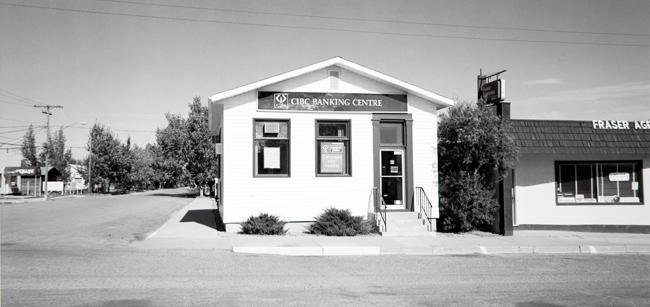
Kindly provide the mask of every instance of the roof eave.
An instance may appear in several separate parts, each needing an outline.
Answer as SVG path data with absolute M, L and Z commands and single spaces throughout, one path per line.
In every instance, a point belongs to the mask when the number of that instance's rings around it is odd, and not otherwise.
M 278 75 L 210 96 L 209 100 L 213 102 L 217 102 L 276 83 L 280 82 L 331 66 L 335 65 L 350 70 L 366 77 L 384 82 L 401 89 L 406 92 L 414 95 L 436 104 L 438 108 L 443 108 L 451 106 L 455 104 L 453 100 L 438 94 L 423 89 L 405 82 L 352 62 L 346 60 L 340 57 L 336 57 L 331 59 L 300 68 L 289 72 Z

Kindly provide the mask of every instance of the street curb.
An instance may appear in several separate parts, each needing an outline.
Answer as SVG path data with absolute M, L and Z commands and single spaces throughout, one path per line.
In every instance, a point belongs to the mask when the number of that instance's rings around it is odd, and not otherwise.
M 537 254 L 588 254 L 592 255 L 599 254 L 650 254 L 650 245 L 614 245 L 596 246 L 592 245 L 546 246 L 460 246 L 456 247 L 432 246 L 429 253 L 422 250 L 415 250 L 400 252 L 393 250 L 388 250 L 384 251 L 378 246 L 236 246 L 231 249 L 236 253 L 259 254 L 269 254 L 291 256 L 348 256 L 371 255 L 425 255 L 442 256 L 465 255 L 474 255 Z
M 231 249 L 236 253 L 263 254 L 270 254 L 290 256 L 348 256 L 371 255 L 380 255 L 380 250 L 379 246 L 236 246 Z

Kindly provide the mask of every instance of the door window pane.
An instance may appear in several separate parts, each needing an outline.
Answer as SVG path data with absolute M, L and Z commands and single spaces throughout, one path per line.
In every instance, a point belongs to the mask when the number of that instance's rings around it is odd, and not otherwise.
M 402 153 L 401 149 L 396 151 L 381 151 L 381 175 L 384 176 L 388 175 L 389 176 L 398 176 L 402 175 Z
M 402 205 L 402 177 L 382 177 L 382 185 L 381 190 L 384 202 L 389 205 Z

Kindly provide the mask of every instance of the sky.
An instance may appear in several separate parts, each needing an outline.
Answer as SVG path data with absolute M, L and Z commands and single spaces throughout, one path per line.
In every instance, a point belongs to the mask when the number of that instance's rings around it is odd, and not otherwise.
M 495 0 L 441 1 L 331 0 L 230 1 L 132 0 L 0 0 L 0 143 L 0 167 L 20 164 L 20 151 L 14 144 L 19 144 L 28 124 L 37 125 L 37 142 L 45 140 L 45 116 L 33 104 L 63 105 L 51 115 L 52 130 L 64 126 L 64 132 L 76 158 L 85 158 L 88 129 L 95 122 L 108 126 L 123 140 L 130 136 L 134 143 L 144 145 L 155 141 L 155 129 L 165 127 L 165 113 L 186 113 L 193 96 L 200 96 L 205 104 L 210 95 L 338 56 L 450 98 L 469 101 L 476 99 L 476 77 L 479 72 L 507 71 L 500 76 L 506 81 L 506 98 L 512 102 L 512 118 L 590 120 L 595 119 L 650 120 L 650 0 Z

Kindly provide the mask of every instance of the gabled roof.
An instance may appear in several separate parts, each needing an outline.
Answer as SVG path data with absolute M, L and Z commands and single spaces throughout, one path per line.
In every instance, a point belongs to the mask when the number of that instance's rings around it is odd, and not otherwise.
M 523 153 L 533 154 L 537 153 L 544 154 L 575 154 L 579 153 L 606 154 L 650 154 L 650 129 L 594 129 L 591 121 L 534 120 L 533 120 L 512 120 L 512 125 L 515 141 Z
M 441 107 L 447 107 L 452 106 L 455 102 L 451 99 L 429 91 L 389 76 L 339 57 L 335 57 L 330 59 L 265 79 L 233 89 L 210 96 L 209 100 L 215 102 L 232 97 L 270 85 L 290 79 L 322 69 L 332 66 L 337 66 L 374 80 L 382 82 L 431 102 Z

